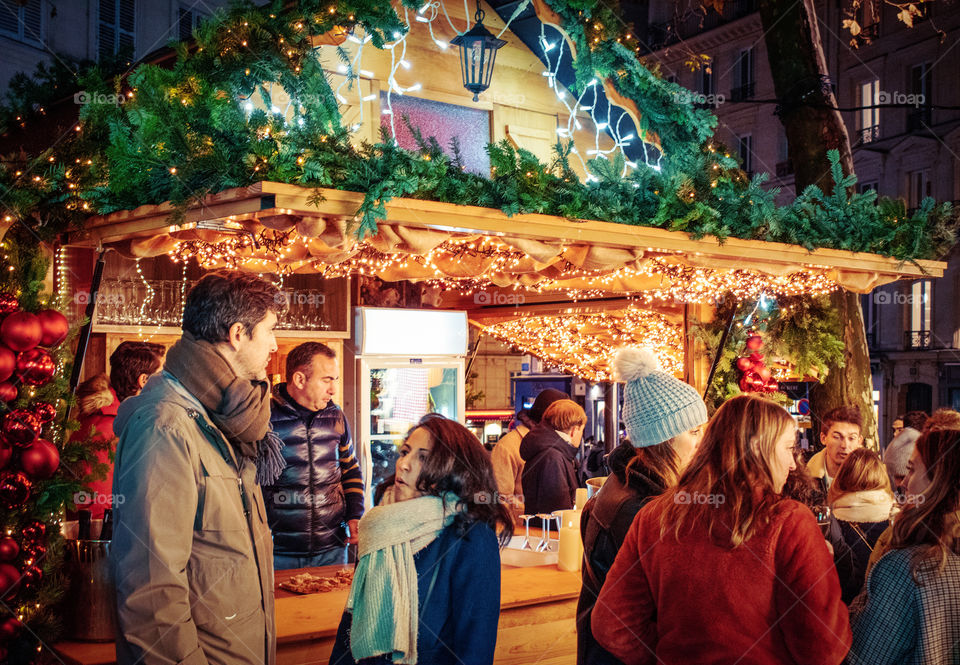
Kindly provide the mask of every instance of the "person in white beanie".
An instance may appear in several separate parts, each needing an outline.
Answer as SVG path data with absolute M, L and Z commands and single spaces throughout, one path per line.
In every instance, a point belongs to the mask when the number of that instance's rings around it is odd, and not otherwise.
M 619 350 L 614 360 L 615 377 L 625 383 L 621 418 L 625 425 L 628 439 L 610 454 L 608 461 L 611 473 L 599 493 L 585 505 L 581 518 L 581 530 L 584 546 L 583 583 L 577 609 L 578 665 L 616 664 L 620 662 L 594 640 L 590 626 L 591 615 L 602 585 L 636 514 L 646 502 L 676 484 L 683 470 L 694 455 L 708 416 L 704 401 L 693 387 L 660 370 L 654 354 L 646 349 L 627 348 Z
M 912 411 L 905 414 L 903 419 L 904 427 L 900 433 L 891 441 L 884 453 L 883 460 L 886 466 L 895 491 L 900 492 L 908 470 L 907 464 L 928 418 L 927 412 L 919 411 Z

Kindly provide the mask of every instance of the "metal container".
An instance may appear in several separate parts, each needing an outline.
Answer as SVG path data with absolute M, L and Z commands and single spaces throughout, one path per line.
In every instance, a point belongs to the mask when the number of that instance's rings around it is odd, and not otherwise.
M 66 539 L 65 544 L 65 571 L 69 586 L 64 605 L 66 634 L 69 638 L 85 641 L 113 641 L 116 636 L 116 595 L 109 557 L 111 541 Z

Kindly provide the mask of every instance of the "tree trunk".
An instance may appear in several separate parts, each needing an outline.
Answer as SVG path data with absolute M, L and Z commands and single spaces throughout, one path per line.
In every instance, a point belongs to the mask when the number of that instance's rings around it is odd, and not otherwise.
M 777 111 L 786 133 L 790 159 L 794 168 L 796 193 L 800 193 L 809 185 L 816 184 L 829 193 L 832 189 L 827 150 L 838 149 L 844 173 L 854 173 L 849 137 L 834 96 L 819 31 L 814 0 L 760 0 L 759 7 L 768 59 L 777 97 L 780 101 Z M 876 424 L 873 414 L 872 383 L 864 323 L 858 294 L 839 289 L 830 298 L 839 315 L 846 347 L 844 368 L 832 368 L 825 380 L 811 392 L 812 411 L 814 415 L 814 435 L 818 433 L 820 417 L 832 408 L 846 404 L 858 406 L 864 418 L 863 436 L 875 447 L 877 443 Z

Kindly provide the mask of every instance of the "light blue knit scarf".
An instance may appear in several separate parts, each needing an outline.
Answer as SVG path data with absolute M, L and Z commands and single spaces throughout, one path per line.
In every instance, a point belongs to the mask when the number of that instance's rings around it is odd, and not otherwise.
M 444 498 L 426 496 L 372 508 L 361 518 L 359 526 L 358 555 L 359 559 L 345 609 L 352 614 L 350 641 L 352 655 L 356 661 L 385 654 L 395 663 L 414 665 L 418 662 L 417 643 L 419 616 L 418 581 L 414 555 L 433 541 L 458 513 L 458 496 L 448 492 Z

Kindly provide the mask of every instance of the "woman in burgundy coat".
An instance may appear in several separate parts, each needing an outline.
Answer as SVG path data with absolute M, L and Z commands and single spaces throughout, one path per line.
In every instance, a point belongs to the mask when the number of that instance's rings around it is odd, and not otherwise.
M 796 501 L 779 498 L 788 474 L 796 465 L 792 456 L 797 428 L 791 416 L 782 408 L 758 396 L 740 395 L 722 405 L 708 425 L 698 451 L 677 485 L 640 510 L 605 580 L 592 615 L 592 630 L 597 641 L 623 663 L 668 665 L 681 663 L 759 665 L 809 664 L 840 665 L 852 644 L 850 626 L 833 560 L 811 511 Z

